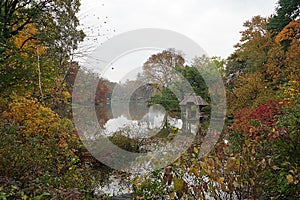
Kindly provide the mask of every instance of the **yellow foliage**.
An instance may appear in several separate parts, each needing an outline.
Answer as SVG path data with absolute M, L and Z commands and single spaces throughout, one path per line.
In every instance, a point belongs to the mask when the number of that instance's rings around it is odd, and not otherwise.
M 198 154 L 198 148 L 197 147 L 193 147 L 195 148 L 193 149 L 196 154 Z
M 290 174 L 286 176 L 286 179 L 288 182 L 290 184 L 294 182 L 293 176 Z
M 53 133 L 57 132 L 59 128 L 59 121 L 60 119 L 58 115 L 49 108 L 43 106 L 35 99 L 27 99 L 23 97 L 14 96 L 12 101 L 9 105 L 9 110 L 4 112 L 4 116 L 14 124 L 20 127 L 20 129 L 25 137 L 38 135 L 43 136 L 49 136 Z
M 283 104 L 289 107 L 292 106 L 292 102 L 299 99 L 300 91 L 300 83 L 297 81 L 289 81 L 287 85 L 288 86 L 283 87 L 284 91 L 283 92 L 284 97 L 283 100 L 278 104 Z
M 225 179 L 224 177 L 220 177 L 217 182 L 219 183 L 223 183 Z
M 260 100 L 266 98 L 268 95 L 268 89 L 266 89 L 266 84 L 263 79 L 263 74 L 257 72 L 255 73 L 248 73 L 244 75 L 241 75 L 235 82 L 234 92 L 236 96 L 236 99 L 232 100 L 230 103 L 230 107 L 228 107 L 228 113 L 234 113 L 239 110 L 248 106 L 254 105 L 253 104 L 253 100 Z
M 213 175 L 212 174 L 212 171 L 209 169 L 205 169 L 206 174 L 209 176 Z
M 174 188 L 176 192 L 178 197 L 180 198 L 182 197 L 184 193 L 186 193 L 188 189 L 188 185 L 187 184 L 183 179 L 177 178 L 175 176 L 174 181 Z
M 28 24 L 18 35 L 13 38 L 14 40 L 15 45 L 19 48 L 21 48 L 34 51 L 34 52 L 39 54 L 40 55 L 44 54 L 45 52 L 45 50 L 44 45 L 39 44 L 37 39 L 35 37 L 36 33 L 37 35 L 37 30 L 33 24 Z M 25 53 L 23 53 L 22 56 L 24 56 L 26 58 L 29 56 Z
M 255 185 L 254 178 L 250 178 L 250 183 L 253 187 Z
M 213 159 L 211 158 L 210 157 L 207 161 L 209 167 L 212 168 L 214 167 L 214 163 L 215 164 Z

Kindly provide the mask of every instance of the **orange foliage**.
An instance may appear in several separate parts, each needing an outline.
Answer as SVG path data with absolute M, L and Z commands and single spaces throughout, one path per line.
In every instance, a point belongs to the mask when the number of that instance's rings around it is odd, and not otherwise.
M 292 41 L 288 51 L 286 54 L 286 60 L 288 72 L 287 76 L 288 75 L 290 79 L 291 80 L 300 80 L 300 66 L 299 68 L 300 60 L 300 44 L 299 40 L 296 40 Z
M 281 43 L 282 41 L 289 40 L 291 41 L 296 38 L 299 38 L 300 31 L 299 33 L 300 27 L 300 19 L 297 20 L 293 21 L 292 21 L 286 26 L 284 27 L 280 33 L 276 36 L 275 40 L 277 43 Z

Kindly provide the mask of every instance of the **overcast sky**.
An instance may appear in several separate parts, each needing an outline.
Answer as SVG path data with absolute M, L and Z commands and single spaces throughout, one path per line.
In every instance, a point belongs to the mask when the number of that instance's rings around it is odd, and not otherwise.
M 81 0 L 82 5 L 79 17 L 89 36 L 89 44 L 99 45 L 115 35 L 128 31 L 143 28 L 158 28 L 167 29 L 181 33 L 195 41 L 206 51 L 209 56 L 220 56 L 226 59 L 234 50 L 233 46 L 240 40 L 240 31 L 243 30 L 243 24 L 246 20 L 250 20 L 253 16 L 260 15 L 266 17 L 274 13 L 277 0 Z M 146 58 L 141 58 L 139 62 L 144 61 Z M 97 43 L 92 40 L 97 38 Z

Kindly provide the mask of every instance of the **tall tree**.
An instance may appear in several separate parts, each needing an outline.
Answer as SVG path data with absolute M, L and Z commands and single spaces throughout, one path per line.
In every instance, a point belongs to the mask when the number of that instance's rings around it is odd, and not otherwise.
M 300 1 L 298 0 L 279 0 L 278 3 L 278 5 L 276 9 L 276 14 L 271 18 L 269 23 L 268 25 L 268 29 L 273 31 L 275 35 L 279 33 L 283 28 L 293 20 L 294 20 L 300 17 Z
M 4 0 L 0 2 L 0 50 L 1 54 L 0 59 L 0 77 L 1 93 L 14 88 L 26 88 L 27 86 L 34 89 L 30 92 L 38 95 L 43 90 L 42 85 L 47 83 L 52 84 L 53 91 L 49 91 L 49 94 L 55 94 L 63 89 L 66 76 L 70 66 L 70 59 L 79 42 L 83 40 L 85 34 L 80 30 L 78 30 L 79 21 L 75 15 L 79 10 L 80 0 L 68 0 L 64 1 L 56 0 Z
M 229 72 L 226 77 L 232 76 L 236 73 L 241 73 L 245 72 L 254 71 L 258 69 L 266 63 L 267 59 L 268 50 L 270 49 L 270 45 L 272 44 L 269 32 L 267 30 L 267 26 L 268 20 L 260 16 L 256 16 L 249 20 L 244 23 L 245 30 L 241 32 L 242 36 L 239 43 L 235 45 L 236 50 L 228 59 L 227 72 Z
M 171 82 L 175 80 L 176 78 L 175 68 L 183 68 L 184 66 L 185 61 L 182 55 L 174 49 L 167 49 L 169 50 L 165 50 L 160 53 L 152 55 L 144 64 L 143 66 L 144 72 L 145 77 L 149 80 L 148 81 L 155 85 L 157 85 L 160 89 L 169 87 L 171 83 Z
M 82 31 L 78 31 L 76 27 L 80 24 L 75 14 L 79 11 L 80 1 L 78 0 L 68 0 L 64 1 L 54 0 L 25 0 L 27 1 L 19 0 L 2 0 L 0 3 L 0 41 L 1 53 L 3 53 L 6 49 L 11 47 L 10 39 L 16 36 L 30 24 L 34 24 L 38 30 L 35 34 L 30 34 L 23 42 L 20 48 L 23 47 L 26 42 L 37 39 L 48 43 L 52 40 L 51 44 L 56 44 L 61 46 L 66 45 L 69 47 L 71 46 L 76 48 L 77 42 L 81 40 L 83 35 Z

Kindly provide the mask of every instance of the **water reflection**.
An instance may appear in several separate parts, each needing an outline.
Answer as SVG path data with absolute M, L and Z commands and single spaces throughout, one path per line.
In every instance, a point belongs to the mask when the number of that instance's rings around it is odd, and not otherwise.
M 102 134 L 108 137 L 112 135 L 117 132 L 122 133 L 128 137 L 133 138 L 148 138 L 155 135 L 157 132 L 163 128 L 164 122 L 166 115 L 164 108 L 158 105 L 152 106 L 150 108 L 146 106 L 142 103 L 133 103 L 131 102 L 129 106 L 129 114 L 120 112 L 124 107 L 122 104 L 118 104 L 123 108 L 114 108 L 116 111 L 113 116 L 112 110 L 110 105 L 96 106 L 96 113 L 100 126 L 102 129 Z M 178 129 L 182 129 L 183 123 L 181 119 L 167 117 L 169 125 L 173 127 Z
M 114 169 L 132 173 L 140 174 L 161 168 L 171 163 L 175 160 L 191 145 L 198 128 L 196 125 L 190 125 L 190 130 L 185 129 L 186 125 L 181 119 L 168 117 L 163 107 L 158 105 L 153 106 L 149 108 L 139 104 L 133 107 L 134 109 L 128 111 L 124 109 L 123 104 L 119 104 L 120 110 L 114 107 L 115 111 L 112 111 L 110 105 L 95 106 L 93 112 L 91 107 L 79 107 L 74 110 L 76 114 L 82 117 L 77 119 L 76 124 L 78 125 L 81 138 L 87 148 L 93 156 L 104 164 Z M 166 128 L 165 120 L 167 120 L 168 127 Z M 134 118 L 129 114 L 134 112 Z M 123 109 L 127 112 L 118 112 Z

